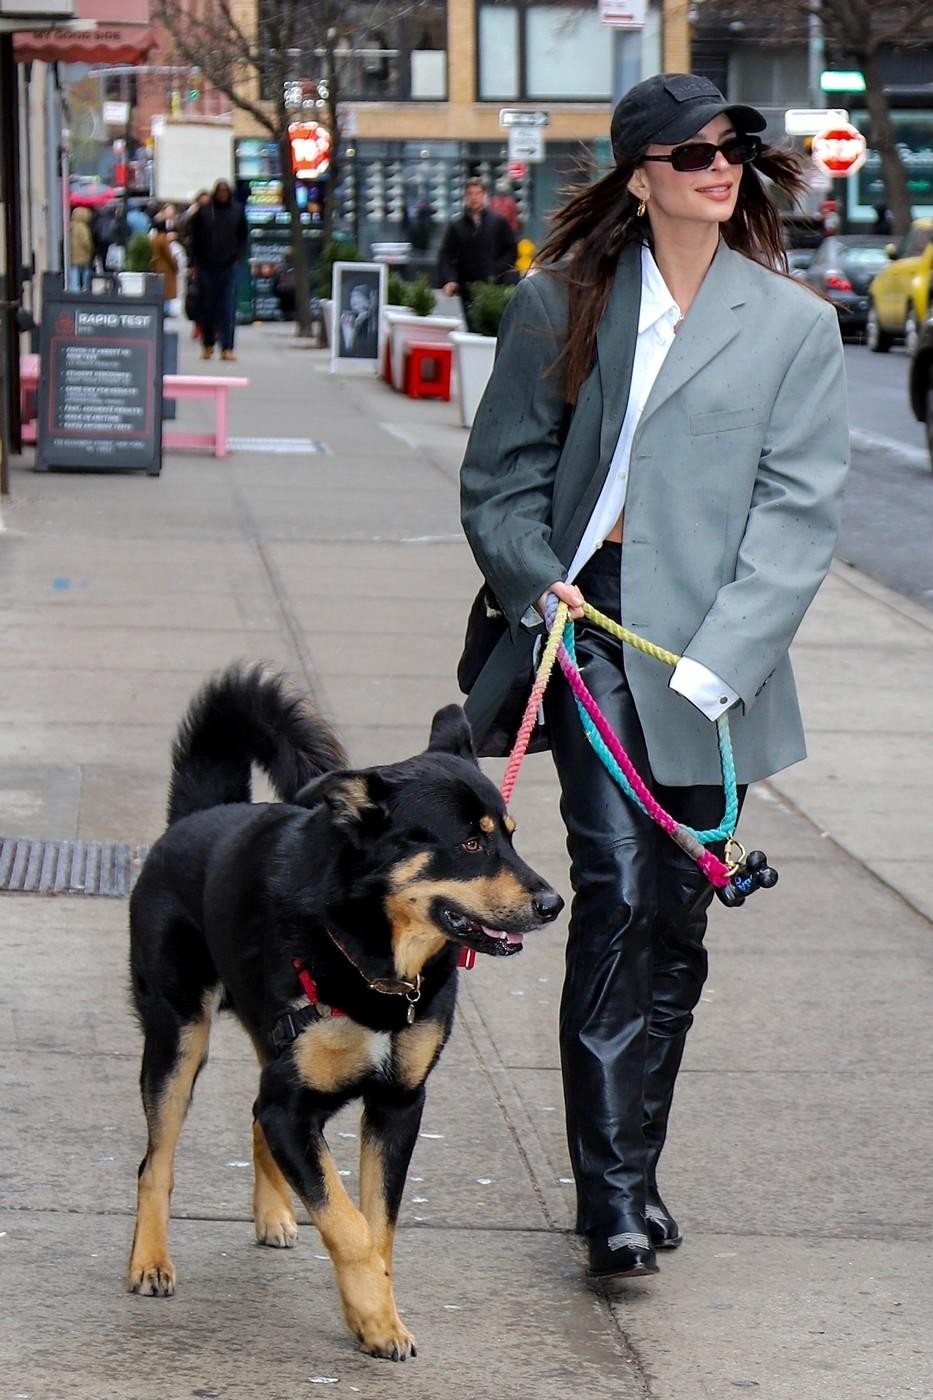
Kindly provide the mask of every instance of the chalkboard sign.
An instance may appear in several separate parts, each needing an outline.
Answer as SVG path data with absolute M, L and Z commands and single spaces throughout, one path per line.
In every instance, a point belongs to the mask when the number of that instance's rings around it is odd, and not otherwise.
M 90 470 L 123 470 L 137 468 L 155 476 L 161 471 L 162 427 L 163 295 L 161 277 L 146 277 L 146 291 L 139 296 L 63 292 L 57 275 L 44 278 L 40 352 L 40 376 L 36 471 L 77 467 Z

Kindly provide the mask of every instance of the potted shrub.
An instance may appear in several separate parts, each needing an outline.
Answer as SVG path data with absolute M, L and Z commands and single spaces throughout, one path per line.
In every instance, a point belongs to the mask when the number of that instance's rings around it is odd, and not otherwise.
M 461 328 L 463 323 L 461 317 L 448 317 L 432 315 L 438 299 L 426 274 L 421 274 L 413 283 L 405 282 L 400 278 L 393 280 L 394 274 L 390 274 L 389 297 L 400 296 L 404 299 L 402 306 L 386 306 L 384 314 L 388 351 L 384 367 L 384 378 L 397 389 L 403 388 L 405 360 L 408 347 L 416 343 L 438 343 L 446 340 L 450 332 Z
M 471 427 L 478 406 L 493 368 L 498 329 L 501 317 L 516 288 L 495 283 L 477 283 L 471 285 L 470 330 L 451 333 L 454 351 L 461 420 L 465 427 Z
M 137 233 L 130 238 L 126 246 L 123 266 L 118 275 L 119 288 L 124 294 L 135 295 L 142 294 L 145 287 L 145 275 L 151 271 L 152 243 L 148 235 L 144 233 Z
M 436 293 L 431 287 L 426 274 L 421 274 L 414 282 L 409 284 L 405 303 L 414 314 L 422 317 L 431 315 L 437 303 Z

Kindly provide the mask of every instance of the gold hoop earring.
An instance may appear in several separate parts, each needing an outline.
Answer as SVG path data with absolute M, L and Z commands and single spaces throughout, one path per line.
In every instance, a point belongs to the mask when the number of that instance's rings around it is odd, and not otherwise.
M 639 201 L 636 212 L 636 215 L 639 219 L 644 218 L 647 208 L 647 198 L 643 198 Z

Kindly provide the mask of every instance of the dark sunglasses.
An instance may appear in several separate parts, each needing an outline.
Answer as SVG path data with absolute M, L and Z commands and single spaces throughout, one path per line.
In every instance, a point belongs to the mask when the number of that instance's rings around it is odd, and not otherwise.
M 708 169 L 714 164 L 717 154 L 721 153 L 730 165 L 741 165 L 753 162 L 762 152 L 762 140 L 753 134 L 730 137 L 719 146 L 709 142 L 694 142 L 675 147 L 669 155 L 645 155 L 642 160 L 670 163 L 676 171 L 694 173 Z

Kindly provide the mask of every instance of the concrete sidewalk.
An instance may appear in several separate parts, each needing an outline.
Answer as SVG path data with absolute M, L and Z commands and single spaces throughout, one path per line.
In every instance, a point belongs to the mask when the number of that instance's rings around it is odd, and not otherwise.
M 743 1389 L 769 1400 L 852 1400 L 933 1395 L 930 1147 L 933 1099 L 927 1051 L 933 985 L 930 742 L 933 615 L 849 570 L 834 568 L 795 646 L 812 758 L 751 793 L 739 836 L 769 853 L 782 882 L 738 911 L 713 910 L 710 977 L 687 1053 L 663 1165 L 663 1186 L 688 1242 L 611 1306 L 581 1286 L 555 1041 L 564 928 L 530 938 L 520 960 L 482 961 L 463 979 L 457 1031 L 436 1074 L 403 1202 L 396 1274 L 400 1312 L 419 1340 L 419 1357 L 401 1368 L 359 1356 L 342 1322 L 329 1263 L 311 1226 L 288 1253 L 254 1248 L 248 1210 L 253 1055 L 234 1024 L 219 1024 L 179 1151 L 172 1234 L 180 1291 L 168 1302 L 122 1292 L 144 1127 L 136 1089 L 140 1037 L 128 1010 L 124 899 L 3 894 L 0 1042 L 4 1095 L 0 1196 L 5 1325 L 0 1347 L 0 1397 L 259 1397 L 286 1400 L 322 1384 L 373 1399 L 724 1400 Z M 452 674 L 477 576 L 458 529 L 456 477 L 465 438 L 453 405 L 410 402 L 378 381 L 330 376 L 326 353 L 299 348 L 285 326 L 244 329 L 237 368 L 252 384 L 231 403 L 231 430 L 245 444 L 226 461 L 168 455 L 161 476 L 32 474 L 28 458 L 14 472 L 0 543 L 5 665 L 0 676 L 0 836 L 145 844 L 162 831 L 169 740 L 186 702 L 207 672 L 235 658 L 265 659 L 314 689 L 358 763 L 387 762 L 422 749 L 434 708 L 457 697 Z M 513 803 L 521 852 L 568 893 L 556 784 L 546 757 L 523 768 Z M 344 1113 L 330 1137 L 351 1188 L 357 1177 L 356 1122 Z M 184 404 L 180 419 L 198 428 L 198 405 Z M 182 343 L 182 369 L 194 369 L 194 346 Z

